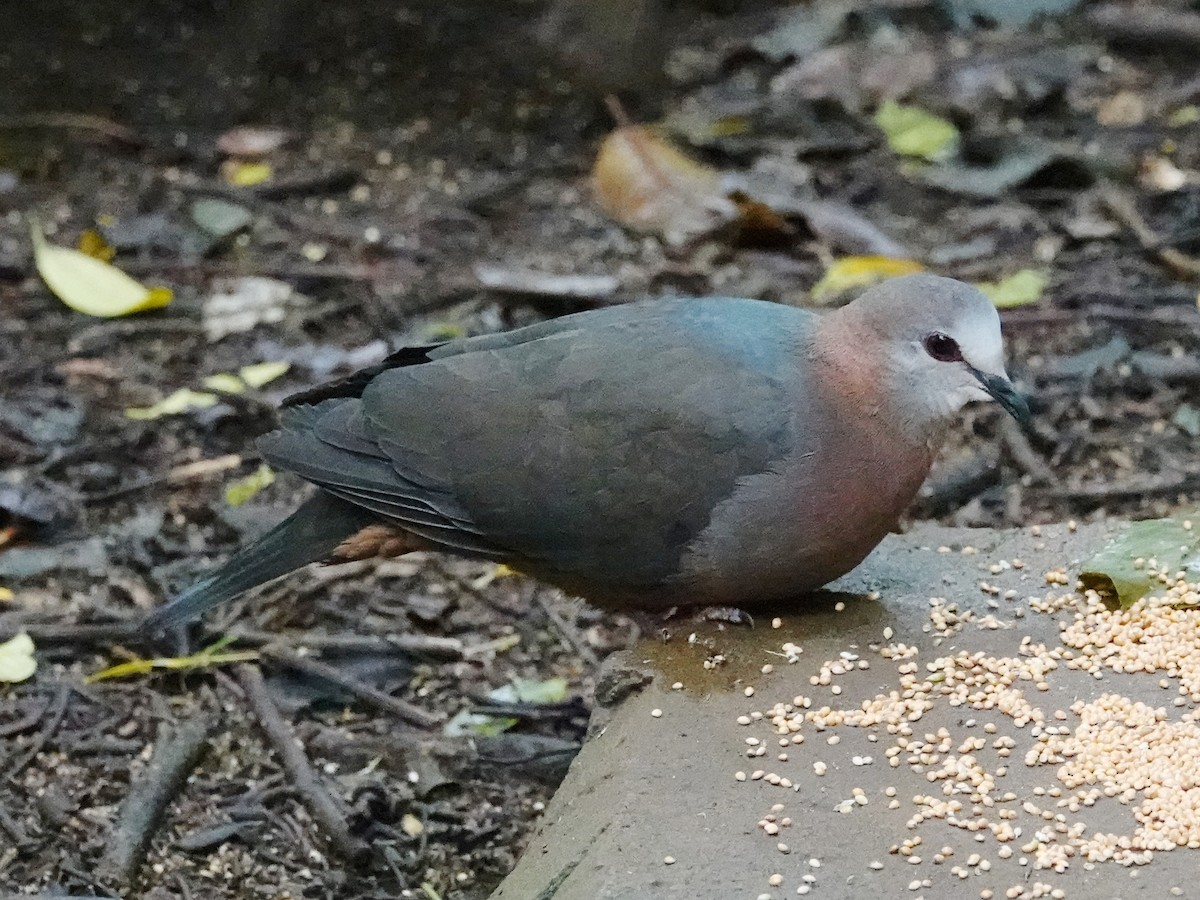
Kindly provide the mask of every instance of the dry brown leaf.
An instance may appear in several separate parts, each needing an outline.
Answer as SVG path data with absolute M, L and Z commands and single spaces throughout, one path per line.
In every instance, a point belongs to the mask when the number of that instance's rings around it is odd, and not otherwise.
M 670 243 L 677 244 L 710 232 L 731 221 L 737 216 L 736 206 L 724 193 L 720 172 L 690 158 L 649 127 L 629 125 L 615 129 L 601 145 L 592 173 L 593 186 L 597 200 L 606 213 L 626 227 L 663 236 Z

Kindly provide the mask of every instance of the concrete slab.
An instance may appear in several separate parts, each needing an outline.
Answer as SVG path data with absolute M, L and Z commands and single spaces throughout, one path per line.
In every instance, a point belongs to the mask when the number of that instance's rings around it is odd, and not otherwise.
M 1067 592 L 1046 584 L 1047 570 L 1073 568 L 1111 537 L 1114 527 L 1094 525 L 1072 533 L 1063 527 L 1007 532 L 923 528 L 890 539 L 856 572 L 772 627 L 770 612 L 752 629 L 680 623 L 668 641 L 652 635 L 613 664 L 597 694 L 609 700 L 517 869 L 493 895 L 493 900 L 625 900 L 817 897 L 945 898 L 1066 896 L 1083 898 L 1200 897 L 1199 854 L 1189 849 L 1155 853 L 1149 866 L 1085 861 L 1076 854 L 1062 872 L 1036 866 L 1054 856 L 1045 848 L 1069 844 L 1067 829 L 1130 835 L 1142 794 L 1127 803 L 1108 797 L 1072 812 L 1056 764 L 1026 765 L 1026 754 L 1079 726 L 1071 705 L 1111 691 L 1167 710 L 1177 720 L 1193 706 L 1172 707 L 1176 684 L 1161 688 L 1160 675 L 1094 674 L 1061 666 L 1035 680 L 1014 682 L 1007 698 L 1027 701 L 1037 715 L 976 709 L 937 696 L 911 725 L 911 741 L 931 736 L 928 766 L 906 749 L 893 768 L 887 754 L 898 738 L 881 724 L 870 727 L 800 725 L 803 744 L 777 734 L 767 718 L 740 725 L 737 719 L 807 695 L 812 709 L 861 709 L 863 701 L 901 688 L 905 670 L 927 679 L 929 662 L 965 651 L 1018 660 L 1024 638 L 1057 647 L 1066 611 L 1052 614 L 1032 610 L 1027 598 Z M 972 803 L 968 771 L 950 778 L 942 768 L 969 755 L 996 786 L 983 785 L 987 805 Z M 931 596 L 957 603 L 961 629 L 939 637 L 931 619 Z M 957 798 L 965 808 L 914 823 L 913 817 Z M 910 659 L 885 659 L 880 650 L 903 642 L 919 652 Z M 822 665 L 839 659 L 851 670 L 820 685 Z M 780 650 L 789 641 L 803 649 L 791 664 Z M 956 615 L 943 606 L 939 626 Z

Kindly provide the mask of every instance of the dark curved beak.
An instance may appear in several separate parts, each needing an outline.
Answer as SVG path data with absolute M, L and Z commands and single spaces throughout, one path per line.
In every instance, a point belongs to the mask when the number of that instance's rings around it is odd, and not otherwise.
M 1019 394 L 1011 382 L 1003 376 L 982 372 L 972 367 L 971 372 L 979 381 L 985 390 L 1009 413 L 1023 426 L 1027 426 L 1031 420 L 1031 412 L 1025 398 Z

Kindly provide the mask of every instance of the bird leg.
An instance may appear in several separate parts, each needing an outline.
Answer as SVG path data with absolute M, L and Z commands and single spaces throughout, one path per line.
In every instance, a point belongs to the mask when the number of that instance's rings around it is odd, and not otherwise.
M 696 617 L 704 621 L 711 621 L 733 625 L 753 627 L 754 623 L 752 616 L 746 611 L 740 608 L 729 606 L 711 606 L 700 609 Z
M 338 563 L 382 557 L 388 558 L 400 556 L 410 552 L 431 549 L 434 545 L 427 540 L 396 526 L 380 523 L 367 526 L 349 537 L 334 549 L 328 562 Z

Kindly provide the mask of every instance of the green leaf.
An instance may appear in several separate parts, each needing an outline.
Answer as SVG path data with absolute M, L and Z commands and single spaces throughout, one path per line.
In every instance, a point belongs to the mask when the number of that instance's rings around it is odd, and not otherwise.
M 226 503 L 232 506 L 239 506 L 254 497 L 260 491 L 274 482 L 275 478 L 273 471 L 266 464 L 262 464 L 255 472 L 243 478 L 238 479 L 227 485 L 224 495 Z
M 996 282 L 984 282 L 975 284 L 979 290 L 991 299 L 995 306 L 1002 309 L 1023 306 L 1037 302 L 1041 298 L 1048 283 L 1046 274 L 1030 269 L 1025 269 Z
M 917 107 L 899 104 L 890 100 L 884 102 L 876 113 L 875 122 L 884 132 L 890 148 L 900 155 L 916 157 L 930 161 L 942 160 L 953 156 L 958 146 L 959 134 L 956 127 L 949 121 Z
M 489 699 L 501 703 L 554 703 L 563 700 L 567 694 L 568 684 L 564 679 L 555 677 L 540 681 L 518 678 L 489 692 Z M 444 727 L 445 735 L 452 736 L 472 735 L 486 737 L 496 736 L 516 725 L 518 720 L 510 717 L 495 717 L 461 710 Z
M 1121 608 L 1128 607 L 1161 585 L 1152 573 L 1151 561 L 1156 562 L 1158 571 L 1165 570 L 1172 574 L 1197 561 L 1200 533 L 1184 527 L 1184 519 L 1168 518 L 1130 523 L 1125 529 L 1082 566 L 1079 578 L 1085 588 L 1099 591 L 1114 598 Z
M 558 677 L 554 677 L 539 681 L 514 677 L 512 681 L 512 700 L 525 703 L 556 703 L 565 699 L 568 688 L 567 680 Z M 492 692 L 492 699 L 501 700 L 509 700 L 507 688 L 510 686 L 504 686 Z

